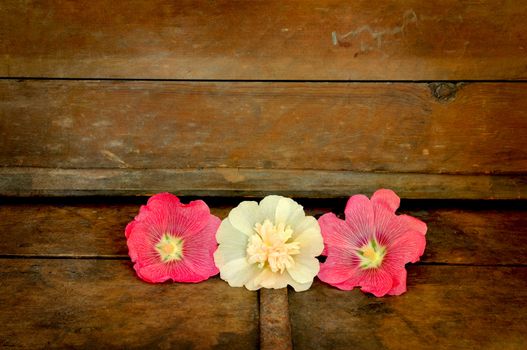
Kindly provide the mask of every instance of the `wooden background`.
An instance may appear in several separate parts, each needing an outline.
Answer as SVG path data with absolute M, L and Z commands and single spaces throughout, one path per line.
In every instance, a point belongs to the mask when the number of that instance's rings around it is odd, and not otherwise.
M 443 1 L 253 0 L 110 0 L 1 0 L 0 5 L 0 318 L 0 348 L 288 349 L 524 349 L 527 340 L 527 2 L 514 0 L 447 0 Z M 330 211 L 341 215 L 347 196 L 358 193 L 370 194 L 380 187 L 392 188 L 403 198 L 401 211 L 428 223 L 427 250 L 419 263 L 408 265 L 408 292 L 398 297 L 375 298 L 356 290 L 345 293 L 316 280 L 310 290 L 299 294 L 287 289 L 254 292 L 230 287 L 217 276 L 197 285 L 144 283 L 135 276 L 127 251 L 123 230 L 150 194 L 169 190 L 187 201 L 204 195 L 213 213 L 223 219 L 245 196 L 260 197 L 272 193 L 297 197 L 308 215 L 318 216 Z
M 149 194 L 165 190 L 187 195 L 258 196 L 270 193 L 307 197 L 341 197 L 357 192 L 370 193 L 380 187 L 390 187 L 406 198 L 518 199 L 527 197 L 527 33 L 525 26 L 527 4 L 515 1 L 445 1 L 440 4 L 406 0 L 372 5 L 370 1 L 111 1 L 4 1 L 0 5 L 0 194 L 9 196 L 110 194 L 114 195 Z

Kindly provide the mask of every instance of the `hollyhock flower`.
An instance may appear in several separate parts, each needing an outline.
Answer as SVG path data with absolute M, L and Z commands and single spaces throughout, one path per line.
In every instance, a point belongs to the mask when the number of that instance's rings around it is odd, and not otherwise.
M 245 286 L 248 290 L 256 290 L 262 288 L 283 288 L 290 284 L 296 291 L 303 291 L 308 289 L 319 270 L 319 262 L 315 257 L 321 253 L 323 248 L 323 242 L 319 226 L 315 218 L 306 216 L 302 207 L 290 198 L 273 195 L 265 197 L 259 204 L 253 201 L 245 201 L 241 203 L 229 213 L 228 217 L 222 221 L 216 236 L 219 245 L 213 257 L 220 271 L 220 277 L 228 282 L 230 286 L 237 287 Z
M 199 282 L 205 280 L 219 272 L 213 262 L 213 253 L 217 246 L 215 238 L 215 234 L 220 223 L 220 219 L 210 214 L 208 206 L 201 200 L 192 201 L 188 204 L 182 204 L 177 197 L 169 193 L 159 193 L 149 199 L 146 206 L 141 206 L 140 211 L 133 221 L 128 224 L 125 231 L 130 258 L 135 263 L 134 268 L 140 278 L 148 282 L 157 283 L 169 280 L 180 282 Z
M 342 290 L 350 290 L 359 285 L 362 291 L 371 293 L 378 297 L 386 295 L 400 295 L 406 291 L 406 274 L 405 263 L 418 261 L 424 251 L 426 243 L 425 236 L 427 229 L 426 223 L 407 215 L 395 215 L 395 211 L 399 207 L 400 199 L 392 190 L 382 189 L 375 192 L 370 201 L 365 195 L 355 195 L 349 199 L 345 209 L 345 220 L 338 219 L 333 213 L 325 214 L 319 218 L 319 222 L 324 240 L 327 259 L 320 267 L 319 279 Z

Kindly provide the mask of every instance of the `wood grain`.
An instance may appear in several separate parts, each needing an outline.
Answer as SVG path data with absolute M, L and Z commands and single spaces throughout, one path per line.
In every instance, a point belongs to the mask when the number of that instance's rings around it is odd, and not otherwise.
M 288 293 L 287 288 L 277 290 L 273 289 L 262 289 L 259 291 L 260 315 L 260 350 L 292 350 L 291 326 L 290 324 L 288 304 Z
M 168 0 L 144 1 L 45 1 L 27 1 L 7 0 L 0 6 L 0 31 L 3 39 L 0 45 L 0 75 L 11 77 L 101 77 L 119 78 L 303 80 L 448 80 L 483 79 L 527 79 L 526 25 L 527 5 L 520 1 L 444 1 L 440 4 L 417 0 L 400 0 L 372 5 L 371 1 L 320 0 L 292 1 L 172 1 Z
M 318 282 L 309 290 L 303 293 L 289 292 L 294 347 L 301 349 L 439 349 L 522 349 L 527 342 L 526 322 L 527 318 L 527 268 L 494 268 L 438 266 L 410 266 L 408 278 L 408 292 L 398 297 L 375 298 L 364 294 L 357 290 L 345 292 Z
M 459 174 L 524 174 L 527 170 L 527 108 L 526 83 L 477 83 L 462 85 L 434 85 L 406 83 L 208 83 L 73 81 L 26 81 L 0 80 L 0 165 L 23 167 L 164 169 L 229 168 L 339 170 L 370 172 L 438 173 Z
M 146 197 L 119 201 L 103 199 L 92 200 L 87 203 L 80 199 L 76 202 L 63 204 L 62 200 L 58 200 L 36 203 L 22 201 L 7 203 L 0 206 L 0 256 L 39 257 L 127 258 L 127 250 L 124 234 L 124 227 L 137 214 L 140 205 L 146 203 Z M 479 208 L 473 204 L 460 209 L 449 205 L 439 206 L 424 202 L 410 203 L 413 208 L 405 209 L 407 201 L 403 201 L 403 208 L 402 212 L 419 218 L 428 224 L 427 248 L 422 259 L 423 263 L 489 265 L 527 265 L 527 220 L 525 204 L 510 203 L 506 205 L 498 202 L 485 208 Z M 304 206 L 306 213 L 317 217 L 326 212 L 334 212 L 341 216 L 345 203 L 344 199 L 327 201 L 302 199 L 298 201 Z M 212 213 L 223 219 L 228 215 L 229 211 L 239 203 L 240 198 L 222 199 L 207 198 Z
M 0 346 L 4 348 L 25 348 L 29 349 L 57 347 L 62 348 L 163 348 L 186 349 L 258 349 L 258 315 L 257 294 L 240 288 L 230 288 L 227 283 L 215 278 L 199 284 L 167 284 L 153 285 L 137 280 L 129 261 L 79 260 L 33 260 L 3 260 L 0 269 L 0 301 L 2 308 L 0 315 Z
M 330 198 L 348 196 L 358 193 L 372 194 L 377 189 L 385 187 L 393 189 L 403 198 L 454 199 L 527 199 L 527 176 L 523 175 L 455 175 L 383 173 L 367 173 L 343 171 L 248 169 L 219 168 L 211 169 L 165 169 L 143 170 L 117 169 L 63 169 L 29 168 L 0 168 L 0 195 L 9 196 L 81 196 L 107 195 L 149 195 L 159 192 L 167 191 L 190 196 L 255 196 L 262 197 L 269 194 L 277 194 L 295 197 Z

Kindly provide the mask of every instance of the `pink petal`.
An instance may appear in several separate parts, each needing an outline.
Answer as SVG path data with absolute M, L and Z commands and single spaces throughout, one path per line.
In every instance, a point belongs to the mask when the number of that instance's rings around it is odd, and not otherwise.
M 390 246 L 399 240 L 405 238 L 408 231 L 419 232 L 420 235 L 424 237 L 423 230 L 426 232 L 426 224 L 425 224 L 419 220 L 406 215 L 401 215 L 399 216 L 393 215 L 385 208 L 380 206 L 375 208 L 376 218 L 376 236 L 379 243 L 383 246 Z
M 373 237 L 375 232 L 373 207 L 369 199 L 363 195 L 353 195 L 348 201 L 345 210 L 345 220 L 352 232 L 352 244 L 359 247 L 365 245 Z
M 391 289 L 393 285 L 393 278 L 386 270 L 381 268 L 375 269 L 368 269 L 363 271 L 362 278 L 359 282 L 362 291 L 372 293 L 377 297 L 381 297 L 387 294 Z
M 184 238 L 192 235 L 204 229 L 209 222 L 210 210 L 204 201 L 200 200 L 195 200 L 186 205 L 184 204 L 180 205 L 169 217 L 169 230 L 176 236 Z
M 400 215 L 398 217 L 402 224 L 409 228 L 409 229 L 420 233 L 423 235 L 425 235 L 427 231 L 427 224 L 422 221 L 414 217 L 407 215 Z
M 211 215 L 209 222 L 204 229 L 192 235 L 188 235 L 184 240 L 183 247 L 183 259 L 188 267 L 197 274 L 209 277 L 217 274 L 219 271 L 214 262 L 213 254 L 217 247 L 217 244 L 215 236 L 217 230 L 221 222 L 219 218 Z
M 360 285 L 360 281 L 362 280 L 363 276 L 363 270 L 358 267 L 354 268 L 356 269 L 350 270 L 349 274 L 349 278 L 346 279 L 339 283 L 333 284 L 332 285 L 337 288 L 343 290 L 349 291 L 354 289 L 355 287 L 359 287 Z
M 333 285 L 341 283 L 348 279 L 351 279 L 361 261 L 354 252 L 336 246 L 331 248 L 331 250 L 325 262 L 320 264 L 320 270 L 318 276 L 320 280 L 329 284 Z
M 130 221 L 132 222 L 128 223 L 125 229 L 125 237 L 128 238 L 133 230 L 135 226 L 136 222 L 137 221 Z
M 378 202 L 374 204 L 373 203 L 376 238 L 381 245 L 386 246 L 391 239 L 393 238 L 392 233 L 394 229 L 394 223 L 391 222 L 396 218 L 395 214 L 391 209 L 386 206 Z M 396 228 L 400 228 L 397 225 Z
M 371 196 L 371 201 L 374 207 L 380 205 L 384 206 L 388 209 L 393 213 L 399 208 L 400 203 L 400 199 L 395 193 L 395 192 L 389 189 L 379 189 Z
M 407 273 L 406 269 L 403 267 L 400 271 L 400 272 L 396 274 L 392 274 L 393 282 L 392 288 L 388 292 L 389 295 L 400 295 L 404 293 L 407 289 L 406 287 Z
M 160 283 L 168 280 L 172 280 L 175 282 L 179 282 L 196 283 L 208 279 L 209 276 L 205 276 L 201 274 L 195 273 L 183 260 L 169 263 L 159 263 L 146 266 L 134 265 L 134 268 L 141 279 L 151 283 Z
M 321 229 L 321 233 L 324 241 L 324 249 L 327 256 L 328 249 L 334 246 L 346 248 L 349 250 L 360 248 L 360 247 L 351 245 L 354 241 L 353 234 L 349 226 L 345 221 L 340 219 L 334 213 L 326 213 L 319 218 L 318 222 Z
M 426 246 L 426 240 L 424 235 L 416 231 L 407 231 L 404 235 L 391 243 L 387 248 L 387 252 L 385 257 L 385 261 L 390 262 L 395 262 L 400 265 L 403 265 L 409 262 L 417 262 L 423 254 Z

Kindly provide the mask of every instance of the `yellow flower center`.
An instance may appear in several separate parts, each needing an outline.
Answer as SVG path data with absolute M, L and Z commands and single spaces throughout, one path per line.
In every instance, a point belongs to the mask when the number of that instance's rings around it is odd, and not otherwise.
M 379 245 L 374 238 L 361 248 L 362 249 L 357 250 L 357 254 L 361 261 L 360 266 L 362 269 L 377 268 L 381 265 L 384 257 L 386 253 L 386 248 Z
M 161 258 L 163 262 L 165 262 L 181 260 L 183 253 L 183 241 L 182 239 L 165 233 L 155 247 Z
M 249 238 L 247 249 L 247 257 L 250 264 L 258 264 L 258 268 L 263 268 L 268 265 L 272 272 L 278 272 L 283 273 L 285 269 L 294 266 L 294 260 L 292 256 L 300 253 L 300 244 L 297 242 L 287 242 L 292 238 L 293 230 L 282 222 L 275 226 L 270 220 L 266 219 L 263 224 L 257 223 L 254 228 L 255 233 Z

